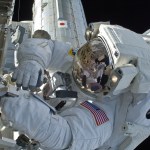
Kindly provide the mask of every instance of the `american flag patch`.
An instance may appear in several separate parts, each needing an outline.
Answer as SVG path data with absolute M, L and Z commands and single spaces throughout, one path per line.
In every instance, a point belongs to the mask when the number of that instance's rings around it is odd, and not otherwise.
M 87 101 L 85 101 L 79 104 L 91 112 L 93 116 L 97 126 L 98 126 L 110 120 L 108 118 L 107 116 L 103 110 L 91 103 Z

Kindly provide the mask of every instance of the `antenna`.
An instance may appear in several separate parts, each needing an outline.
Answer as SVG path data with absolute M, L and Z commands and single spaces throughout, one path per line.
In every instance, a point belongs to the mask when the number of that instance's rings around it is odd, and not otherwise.
M 20 0 L 18 2 L 18 21 L 19 23 L 20 13 Z

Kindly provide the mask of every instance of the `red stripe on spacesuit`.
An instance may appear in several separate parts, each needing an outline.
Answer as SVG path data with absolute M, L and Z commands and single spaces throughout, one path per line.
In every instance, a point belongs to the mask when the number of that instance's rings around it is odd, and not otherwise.
M 98 126 L 110 120 L 108 118 L 104 111 L 95 105 L 87 101 L 84 102 L 83 101 L 80 105 L 82 106 L 91 112 L 93 116 L 97 126 Z

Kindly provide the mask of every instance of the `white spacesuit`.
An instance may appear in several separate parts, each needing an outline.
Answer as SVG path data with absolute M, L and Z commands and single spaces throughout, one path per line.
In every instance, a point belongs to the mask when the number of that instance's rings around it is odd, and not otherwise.
M 100 25 L 98 34 L 77 51 L 76 55 L 72 56 L 72 50 L 70 45 L 56 41 L 44 39 L 29 39 L 21 45 L 18 54 L 19 65 L 12 78 L 17 81 L 17 85 L 33 89 L 37 84 L 38 79 L 42 80 L 44 69 L 48 68 L 51 72 L 55 72 L 52 76 L 53 85 L 51 86 L 50 93 L 56 95 L 50 98 L 50 102 L 59 100 L 59 104 L 64 101 L 66 102 L 57 110 L 58 103 L 50 105 L 39 96 L 28 91 L 20 91 L 19 97 L 4 97 L 1 101 L 2 112 L 6 120 L 10 122 L 14 128 L 26 134 L 32 139 L 38 141 L 43 149 L 54 150 L 68 149 L 71 150 L 133 150 L 145 139 L 150 135 L 150 118 L 149 114 L 150 104 L 150 73 L 149 69 L 150 61 L 150 48 L 140 35 L 122 27 L 109 25 Z M 65 79 L 66 72 L 69 77 L 69 84 Z M 70 100 L 76 97 L 76 101 Z M 75 91 L 78 94 L 75 96 Z M 64 93 L 66 93 L 66 98 Z

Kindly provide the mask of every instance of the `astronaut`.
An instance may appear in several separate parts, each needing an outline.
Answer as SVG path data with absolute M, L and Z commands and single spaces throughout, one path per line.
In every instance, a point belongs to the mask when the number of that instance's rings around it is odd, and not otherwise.
M 92 37 L 92 32 L 90 38 L 87 43 L 82 46 L 74 55 L 71 45 L 61 42 L 51 40 L 49 36 L 42 36 L 47 32 L 39 30 L 36 37 L 26 40 L 20 47 L 18 54 L 18 60 L 19 64 L 13 75 L 12 80 L 16 82 L 18 86 L 26 90 L 20 90 L 18 96 L 12 97 L 5 97 L 1 99 L 2 114 L 4 119 L 11 123 L 12 127 L 24 133 L 36 141 L 38 141 L 43 149 L 56 150 L 66 149 L 71 150 L 133 150 L 144 140 L 150 135 L 150 118 L 149 114 L 150 110 L 150 73 L 149 69 L 150 61 L 149 45 L 143 40 L 142 36 L 121 26 L 113 25 L 100 24 L 98 28 L 98 33 Z M 42 98 L 33 92 L 38 85 L 38 81 L 43 81 L 44 69 L 48 69 L 52 74 L 49 80 L 49 88 L 45 95 L 49 98 L 50 105 Z

